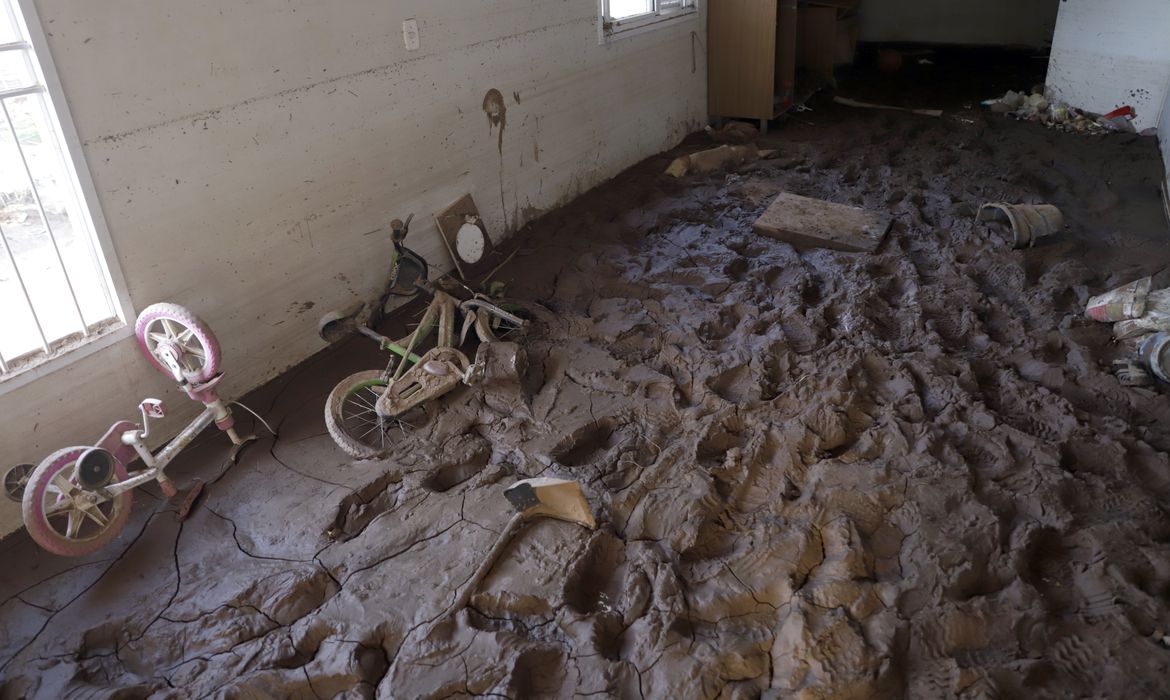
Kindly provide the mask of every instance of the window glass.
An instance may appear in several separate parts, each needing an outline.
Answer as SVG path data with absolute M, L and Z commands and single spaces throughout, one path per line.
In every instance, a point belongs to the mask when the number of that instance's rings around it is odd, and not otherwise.
M 613 19 L 621 19 L 641 14 L 645 14 L 654 11 L 654 0 L 609 0 L 609 16 Z
M 12 10 L 6 2 L 0 5 L 0 44 L 18 41 L 21 39 L 19 30 L 12 14 Z
M 29 87 L 37 83 L 29 62 L 26 51 L 20 50 L 10 50 L 8 51 L 0 51 L 0 90 L 6 90 Z
M 40 221 L 39 212 L 35 212 L 43 231 L 40 241 L 42 256 L 40 270 L 48 277 L 52 277 L 51 268 L 61 268 L 52 247 L 54 239 L 87 326 L 109 318 L 116 313 L 106 288 L 103 271 L 96 254 L 92 236 L 86 226 L 86 213 L 81 210 L 61 147 L 54 130 L 43 93 L 8 99 L 5 104 L 17 130 L 17 134 L 49 222 Z M 72 309 L 69 288 L 63 284 L 58 287 L 48 287 L 42 290 L 43 295 L 63 298 L 53 306 Z M 76 319 L 76 309 L 69 314 Z M 52 239 L 46 226 L 51 227 Z

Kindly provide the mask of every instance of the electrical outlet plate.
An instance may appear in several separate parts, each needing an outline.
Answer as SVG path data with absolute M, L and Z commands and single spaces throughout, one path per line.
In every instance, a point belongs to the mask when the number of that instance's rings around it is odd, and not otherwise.
M 405 46 L 407 51 L 414 51 L 420 49 L 420 37 L 417 22 L 414 18 L 403 21 L 403 34 Z

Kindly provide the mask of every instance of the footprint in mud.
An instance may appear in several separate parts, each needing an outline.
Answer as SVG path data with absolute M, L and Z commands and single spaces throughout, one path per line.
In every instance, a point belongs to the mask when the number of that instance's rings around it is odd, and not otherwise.
M 994 624 L 978 615 L 955 610 L 950 610 L 924 623 L 919 631 L 920 642 L 927 658 L 940 659 L 952 657 L 961 650 L 986 648 L 992 640 L 994 633 Z
M 1000 413 L 1001 420 L 1009 425 L 1023 432 L 1050 443 L 1060 444 L 1076 425 L 1076 421 L 1073 417 L 1059 414 L 1054 410 L 1045 407 L 1038 410 L 1034 410 L 1026 406 L 1006 402 Z
M 1010 454 L 998 443 L 989 439 L 986 434 L 974 432 L 969 438 L 956 446 L 957 451 L 969 468 L 976 473 L 976 479 L 993 479 L 1007 474 L 1011 469 L 1014 463 Z
M 793 381 L 790 358 L 787 347 L 784 343 L 775 343 L 767 351 L 763 360 L 763 374 L 760 387 L 760 399 L 764 401 L 771 401 L 779 396 L 782 392 Z
M 724 274 L 730 279 L 736 282 L 743 281 L 750 267 L 750 263 L 746 257 L 739 257 L 726 265 L 723 270 Z
M 575 612 L 585 615 L 601 612 L 610 612 L 617 603 L 621 595 L 621 583 L 625 565 L 625 543 L 610 533 L 602 532 L 589 543 L 587 551 L 575 561 L 565 580 L 565 601 Z
M 1010 347 L 1016 345 L 1025 336 L 1025 330 L 1022 323 L 1015 317 L 995 304 L 989 304 L 982 316 L 982 320 L 989 338 L 998 344 L 1005 345 Z
M 1059 640 L 1050 647 L 1046 656 L 1059 668 L 1078 680 L 1095 686 L 1098 681 L 1093 670 L 1099 667 L 1099 660 L 1110 656 L 1110 651 L 1106 642 L 1098 637 L 1073 634 Z
M 717 342 L 725 339 L 735 331 L 741 319 L 741 314 L 739 310 L 733 307 L 724 307 L 719 312 L 717 319 L 703 322 L 698 329 L 699 336 L 704 340 L 710 342 Z
M 1066 381 L 1061 389 L 1061 395 L 1078 409 L 1091 413 L 1112 415 L 1127 421 L 1131 415 L 1133 395 L 1122 388 L 1113 377 L 1106 377 L 1102 375 L 1092 375 L 1080 378 L 1076 383 Z
M 803 286 L 801 297 L 803 303 L 806 308 L 813 308 L 819 305 L 823 298 L 823 294 L 821 284 L 810 278 Z
M 609 349 L 610 354 L 627 365 L 636 366 L 650 363 L 662 350 L 663 341 L 660 329 L 650 324 L 641 324 L 621 334 L 610 344 Z
M 763 274 L 762 279 L 767 288 L 773 291 L 782 291 L 795 289 L 807 279 L 807 272 L 797 263 L 787 265 L 768 267 Z
M 348 495 L 339 503 L 338 512 L 326 534 L 331 539 L 343 541 L 356 537 L 378 516 L 391 510 L 397 506 L 401 490 L 401 474 L 392 470 Z
M 759 396 L 760 388 L 753 378 L 748 364 L 743 364 L 731 368 L 707 380 L 706 386 L 719 397 L 733 404 L 740 404 L 750 401 Z
M 923 313 L 929 327 L 933 329 L 948 346 L 952 347 L 965 345 L 965 340 L 970 330 L 970 323 L 967 315 L 956 309 L 935 307 L 924 307 Z
M 905 319 L 899 315 L 897 310 L 889 305 L 883 297 L 875 295 L 868 300 L 864 308 L 864 314 L 872 326 L 875 335 L 879 338 L 886 341 L 899 341 L 905 337 L 904 324 Z
M 552 697 L 560 694 L 565 685 L 566 661 L 562 652 L 549 646 L 527 648 L 520 652 L 512 663 L 507 686 L 507 697 L 523 698 L 530 697 Z
M 806 414 L 803 420 L 805 430 L 802 438 L 794 445 L 797 451 L 811 463 L 819 460 L 839 458 L 854 448 L 863 434 L 872 425 L 872 419 L 864 418 L 859 420 L 857 416 L 851 416 L 845 411 L 837 407 L 820 406 Z
M 1098 439 L 1092 441 L 1073 439 L 1061 444 L 1060 449 L 1061 458 L 1060 465 L 1063 469 L 1073 473 L 1081 472 L 1108 477 L 1117 475 L 1119 469 L 1124 462 L 1126 451 L 1123 446 L 1112 440 L 1105 441 Z
M 577 430 L 560 443 L 553 451 L 553 458 L 563 466 L 573 467 L 591 464 L 600 456 L 622 443 L 626 437 L 619 429 L 620 423 L 616 417 L 603 417 L 587 424 Z
M 1115 595 L 1110 584 L 1101 577 L 1097 576 L 1088 577 L 1083 574 L 1077 584 L 1082 596 L 1082 600 L 1077 612 L 1086 622 L 1097 623 L 1115 620 L 1123 615 L 1122 602 L 1120 598 Z
M 482 471 L 487 465 L 488 460 L 486 455 L 481 459 L 464 463 L 446 465 L 431 472 L 422 482 L 422 486 L 431 492 L 443 493 L 470 479 Z
M 929 281 L 943 276 L 946 272 L 942 257 L 937 251 L 920 249 L 912 249 L 910 253 L 910 258 L 917 274 L 923 281 Z
M 1071 611 L 1074 607 L 1073 590 L 1067 583 L 1071 580 L 1070 551 L 1065 545 L 1061 534 L 1050 528 L 1040 528 L 1030 534 L 1021 558 L 1020 578 L 1034 588 L 1040 595 L 1047 611 L 1051 614 L 1060 614 Z
M 465 434 L 457 437 L 442 448 L 442 460 L 422 482 L 422 486 L 432 492 L 441 493 L 449 490 L 473 477 L 484 469 L 490 460 L 492 449 L 491 443 L 481 436 L 474 434 Z
M 971 363 L 972 373 L 978 383 L 985 403 L 996 413 L 999 420 L 1015 429 L 1044 441 L 1059 444 L 1078 426 L 1077 419 L 1069 412 L 1067 403 L 1050 395 L 1048 401 L 1037 400 L 1033 388 L 987 362 L 977 361 Z
M 879 294 L 892 308 L 897 309 L 905 308 L 913 301 L 913 297 L 917 288 L 917 279 L 908 279 L 913 276 L 913 266 L 906 266 L 888 265 L 890 272 L 877 279 L 883 280 L 879 285 Z
M 700 465 L 709 470 L 720 468 L 724 464 L 729 450 L 746 448 L 750 435 L 746 425 L 742 419 L 734 414 L 712 425 L 705 436 L 698 444 L 696 450 L 696 459 Z
M 724 244 L 728 249 L 745 258 L 754 258 L 763 254 L 767 251 L 766 247 L 753 242 L 745 237 L 740 239 L 727 241 Z
M 1012 263 L 1004 263 L 991 260 L 988 264 L 977 271 L 976 276 L 985 293 L 1006 298 L 1014 297 L 1024 290 L 1025 282 L 1025 272 L 1022 266 Z
M 785 317 L 781 322 L 781 327 L 791 349 L 798 354 L 807 354 L 813 351 L 818 345 L 819 339 L 817 333 L 803 316 L 798 314 L 792 314 Z
M 664 282 L 669 283 L 689 288 L 698 288 L 709 282 L 708 277 L 698 270 L 690 269 L 682 269 L 687 266 L 683 266 L 680 262 L 679 267 L 673 267 L 657 276 Z

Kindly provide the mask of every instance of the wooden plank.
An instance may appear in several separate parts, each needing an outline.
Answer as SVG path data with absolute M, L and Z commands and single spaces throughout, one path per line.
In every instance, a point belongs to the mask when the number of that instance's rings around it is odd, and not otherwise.
M 799 247 L 821 247 L 854 252 L 871 252 L 879 246 L 890 226 L 893 217 L 886 214 L 782 192 L 757 220 L 753 228 L 759 234 L 782 240 Z
M 776 45 L 776 0 L 721 0 L 708 4 L 708 48 L 709 114 L 719 116 L 770 119 L 774 113 L 772 104 Z

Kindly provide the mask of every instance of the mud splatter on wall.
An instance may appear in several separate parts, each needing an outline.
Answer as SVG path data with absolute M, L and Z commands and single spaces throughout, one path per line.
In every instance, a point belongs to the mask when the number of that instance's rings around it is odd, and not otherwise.
M 498 128 L 498 140 L 497 144 L 499 155 L 500 199 L 502 213 L 506 228 L 508 220 L 504 180 L 504 165 L 502 149 L 504 134 L 507 124 L 507 109 L 503 95 L 498 89 L 492 88 L 485 95 L 483 102 L 483 109 L 488 118 L 489 128 L 489 133 Z
M 502 93 L 494 88 L 486 92 L 483 102 L 483 109 L 488 119 L 490 131 L 499 128 L 498 137 L 498 148 L 501 154 L 504 134 L 507 123 L 506 113 L 507 109 Z

